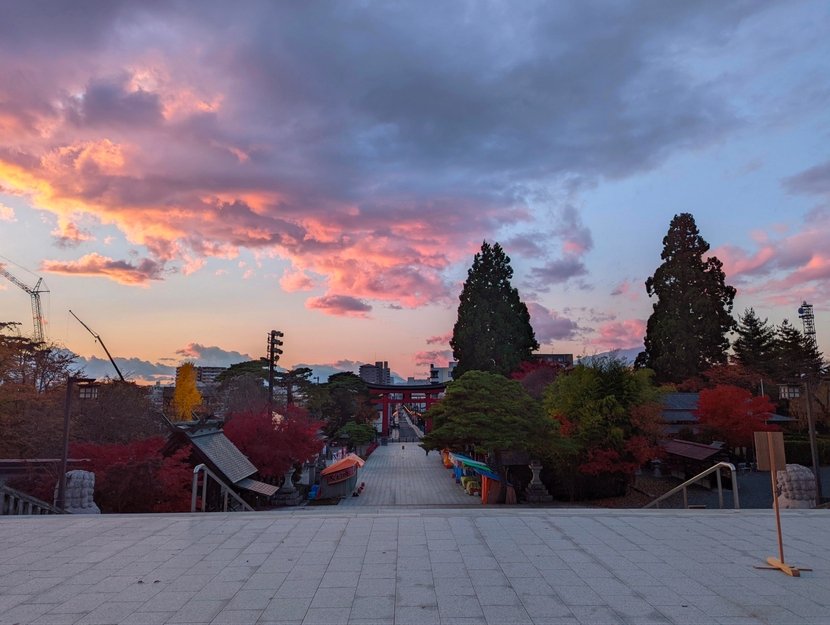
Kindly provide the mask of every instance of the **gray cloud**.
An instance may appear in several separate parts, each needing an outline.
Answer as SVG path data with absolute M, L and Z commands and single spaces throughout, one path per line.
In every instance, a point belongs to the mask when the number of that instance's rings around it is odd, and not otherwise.
M 308 304 L 330 312 L 367 313 L 374 299 L 410 308 L 449 297 L 444 274 L 481 238 L 495 238 L 502 227 L 542 230 L 543 219 L 527 206 L 519 188 L 585 185 L 598 178 L 622 177 L 653 168 L 678 151 L 709 145 L 742 124 L 717 83 L 693 80 L 684 51 L 719 51 L 741 21 L 768 6 L 763 2 L 634 3 L 617 4 L 529 2 L 455 3 L 278 3 L 253 0 L 241 8 L 217 0 L 201 2 L 197 12 L 188 3 L 6 2 L 0 26 L 0 115 L 25 138 L 0 139 L 0 159 L 19 161 L 59 199 L 86 202 L 86 208 L 146 247 L 156 265 L 142 268 L 100 265 L 94 271 L 135 284 L 160 277 L 167 263 L 194 256 L 231 255 L 240 248 L 269 248 L 303 268 L 328 277 L 328 294 Z M 563 256 L 533 270 L 532 282 L 557 283 L 586 274 L 580 258 L 593 244 L 575 208 L 564 208 L 553 231 L 563 242 Z M 81 164 L 78 146 L 105 139 L 126 146 L 123 169 L 85 155 Z M 527 240 L 518 253 L 534 252 Z M 51 196 L 41 206 L 54 211 Z
M 176 351 L 176 354 L 187 360 L 193 360 L 197 365 L 208 366 L 227 366 L 246 361 L 255 360 L 255 357 L 232 350 L 226 350 L 217 346 L 207 346 L 197 343 L 191 343 Z
M 830 161 L 823 163 L 808 169 L 794 176 L 784 179 L 783 183 L 786 189 L 793 193 L 806 194 L 824 196 L 830 196 Z

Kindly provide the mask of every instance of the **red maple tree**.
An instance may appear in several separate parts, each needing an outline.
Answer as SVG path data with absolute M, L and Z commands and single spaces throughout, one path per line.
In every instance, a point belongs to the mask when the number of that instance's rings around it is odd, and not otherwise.
M 766 396 L 753 396 L 748 390 L 730 385 L 719 385 L 712 389 L 703 389 L 700 393 L 696 414 L 700 423 L 712 436 L 724 440 L 730 447 L 750 446 L 754 432 L 774 430 L 778 429 L 765 423 L 775 407 Z
M 158 436 L 123 444 L 76 443 L 70 447 L 71 457 L 88 459 L 90 463 L 84 467 L 95 473 L 95 490 L 94 499 L 103 512 L 116 513 L 159 512 L 177 512 L 188 511 L 190 507 L 192 468 L 188 461 L 190 447 L 185 447 L 169 456 L 164 456 L 162 451 L 167 441 L 162 437 Z
M 232 415 L 224 427 L 225 434 L 251 461 L 258 469 L 261 475 L 268 477 L 279 477 L 289 469 L 292 464 L 309 460 L 315 456 L 322 448 L 323 443 L 318 434 L 323 424 L 310 418 L 306 410 L 297 406 L 288 406 L 282 414 L 272 418 L 267 409 L 252 410 Z

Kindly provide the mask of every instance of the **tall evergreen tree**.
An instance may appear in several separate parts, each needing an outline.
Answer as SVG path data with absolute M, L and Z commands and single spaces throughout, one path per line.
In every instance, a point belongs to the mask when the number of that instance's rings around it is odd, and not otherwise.
M 775 329 L 769 325 L 767 319 L 761 320 L 756 314 L 753 308 L 747 308 L 739 318 L 736 331 L 738 335 L 733 345 L 735 361 L 747 369 L 767 376 L 772 375 L 775 369 L 775 358 L 776 338 Z
M 726 352 L 730 345 L 727 335 L 736 326 L 731 314 L 736 289 L 725 284 L 725 277 L 720 260 L 713 256 L 704 258 L 710 247 L 700 235 L 693 216 L 683 212 L 672 219 L 667 235 L 663 240 L 662 263 L 646 282 L 646 288 L 650 297 L 656 294 L 657 302 L 653 304 L 653 312 L 648 321 L 645 339 L 645 351 L 638 356 L 636 364 L 654 369 L 657 381 L 678 383 L 697 375 L 713 365 L 726 362 Z
M 521 300 L 517 290 L 510 283 L 513 273 L 509 258 L 498 243 L 491 245 L 484 241 L 480 252 L 476 254 L 461 293 L 457 320 L 450 343 L 457 366 L 453 374 L 456 379 L 472 369 L 507 375 L 517 370 L 522 362 L 530 359 L 532 351 L 538 348 L 527 307 Z
M 815 376 L 820 374 L 824 366 L 822 354 L 813 340 L 805 335 L 785 319 L 776 329 L 774 357 L 775 368 L 774 372 L 779 382 L 791 380 L 800 380 L 802 375 Z

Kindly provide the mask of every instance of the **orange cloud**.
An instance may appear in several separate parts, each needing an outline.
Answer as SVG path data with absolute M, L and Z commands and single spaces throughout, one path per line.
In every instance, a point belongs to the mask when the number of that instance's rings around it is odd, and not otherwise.
M 281 288 L 287 292 L 306 291 L 314 288 L 315 283 L 303 270 L 297 270 L 287 269 L 279 281 Z
M 47 260 L 42 263 L 41 269 L 50 272 L 70 275 L 99 276 L 107 277 L 122 284 L 131 285 L 146 285 L 149 281 L 161 279 L 163 266 L 149 259 L 144 259 L 137 266 L 127 261 L 116 260 L 93 253 L 86 255 L 75 261 L 66 262 Z

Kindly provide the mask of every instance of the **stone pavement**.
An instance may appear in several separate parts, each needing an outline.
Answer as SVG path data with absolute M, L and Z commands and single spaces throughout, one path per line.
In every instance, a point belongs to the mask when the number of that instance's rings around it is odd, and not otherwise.
M 416 443 L 403 443 L 390 441 L 388 445 L 379 447 L 369 456 L 364 467 L 358 471 L 358 482 L 365 482 L 364 492 L 358 497 L 350 497 L 342 500 L 339 506 L 354 507 L 408 505 L 480 506 L 480 498 L 468 495 L 454 480 L 451 472 L 444 467 L 437 452 L 432 452 L 427 456 L 422 448 Z
M 644 511 L 486 507 L 436 508 L 346 508 L 333 506 L 260 513 L 0 517 L 0 624 L 232 624 L 475 624 L 592 625 L 628 623 L 825 625 L 830 622 L 830 536 L 827 511 L 786 511 L 783 516 L 787 561 L 815 569 L 794 580 L 779 572 L 752 568 L 776 550 L 772 511 Z

